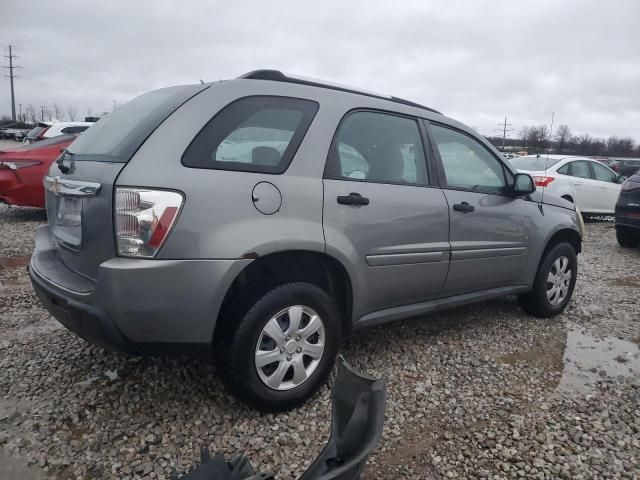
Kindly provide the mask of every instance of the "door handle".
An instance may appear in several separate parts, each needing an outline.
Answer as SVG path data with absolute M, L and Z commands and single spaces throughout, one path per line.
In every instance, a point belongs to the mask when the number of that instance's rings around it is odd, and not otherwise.
M 339 204 L 350 205 L 368 205 L 370 202 L 369 198 L 364 197 L 357 193 L 353 192 L 348 195 L 342 196 L 337 196 L 337 201 Z
M 474 211 L 475 207 L 466 202 L 461 202 L 461 203 L 453 205 L 453 209 L 460 212 L 465 213 L 469 213 Z
M 576 185 L 582 185 L 582 182 L 573 182 L 575 186 Z

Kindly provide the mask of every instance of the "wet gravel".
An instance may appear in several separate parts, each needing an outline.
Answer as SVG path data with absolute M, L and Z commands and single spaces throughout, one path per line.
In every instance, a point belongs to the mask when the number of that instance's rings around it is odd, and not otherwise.
M 382 442 L 369 461 L 363 478 L 475 478 L 498 479 L 527 478 L 640 478 L 640 304 L 640 251 L 618 248 L 611 223 L 589 223 L 574 299 L 566 313 L 555 319 L 534 319 L 519 310 L 513 297 L 366 330 L 348 341 L 343 354 L 355 367 L 389 378 L 387 418 Z M 258 468 L 275 473 L 278 479 L 296 479 L 321 449 L 329 434 L 330 400 L 328 386 L 301 409 L 274 416 L 250 411 L 230 397 L 218 381 L 211 363 L 203 359 L 127 357 L 92 347 L 51 320 L 32 293 L 24 267 L 32 247 L 33 230 L 45 220 L 41 211 L 0 207 L 0 448 L 0 478 L 125 479 L 168 478 L 173 467 L 180 473 L 196 463 L 201 446 L 226 454 L 245 450 Z

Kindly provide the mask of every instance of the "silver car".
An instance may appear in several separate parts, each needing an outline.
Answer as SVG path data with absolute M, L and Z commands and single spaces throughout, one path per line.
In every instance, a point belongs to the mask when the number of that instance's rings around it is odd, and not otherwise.
M 470 128 L 431 109 L 408 101 L 290 76 L 277 71 L 259 70 L 229 81 L 161 89 L 136 98 L 97 123 L 73 143 L 52 166 L 45 180 L 49 225 L 38 230 L 29 272 L 39 299 L 63 325 L 94 344 L 130 353 L 203 352 L 213 356 L 230 391 L 246 403 L 263 410 L 286 410 L 301 404 L 326 380 L 344 338 L 361 328 L 516 293 L 524 310 L 538 316 L 555 316 L 567 306 L 575 284 L 582 232 L 579 214 L 570 202 L 537 192 L 531 176 L 516 173 L 490 144 Z

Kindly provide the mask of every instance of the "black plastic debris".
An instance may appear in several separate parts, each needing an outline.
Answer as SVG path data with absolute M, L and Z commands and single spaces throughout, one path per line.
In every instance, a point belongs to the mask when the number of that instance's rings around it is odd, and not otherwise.
M 201 464 L 196 468 L 187 474 L 180 478 L 180 480 L 274 480 L 273 476 L 254 472 L 253 468 L 248 458 L 243 454 L 237 454 L 228 461 L 221 455 L 215 455 L 212 458 L 208 449 L 204 448 L 201 453 Z M 174 472 L 172 479 L 177 480 L 178 476 Z
M 332 393 L 332 422 L 331 435 L 325 448 L 305 473 L 301 476 L 299 480 L 358 480 L 368 456 L 377 445 L 382 435 L 386 403 L 386 380 L 370 378 L 357 372 L 347 364 L 343 357 L 338 358 L 338 375 Z M 202 461 L 200 466 L 183 476 L 179 480 L 266 480 L 275 479 L 271 475 L 255 472 L 248 458 L 243 454 L 238 454 L 227 461 L 222 455 L 211 456 L 206 448 L 202 453 Z

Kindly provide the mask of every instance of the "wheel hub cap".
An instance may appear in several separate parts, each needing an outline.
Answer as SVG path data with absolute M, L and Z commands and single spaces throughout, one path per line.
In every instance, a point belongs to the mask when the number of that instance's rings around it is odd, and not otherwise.
M 325 344 L 325 332 L 323 322 L 319 315 L 309 307 L 301 305 L 295 305 L 286 308 L 277 313 L 266 322 L 258 338 L 255 351 L 255 367 L 261 381 L 267 386 L 275 390 L 288 390 L 296 387 L 308 380 L 316 369 L 323 355 Z
M 297 343 L 293 341 L 292 341 L 288 343 L 286 347 L 286 352 L 290 354 L 294 353 L 295 352 L 297 347 Z
M 572 271 L 570 268 L 570 263 L 568 258 L 564 256 L 557 258 L 552 265 L 549 271 L 547 279 L 547 285 L 546 292 L 548 301 L 552 305 L 559 305 L 564 301 L 568 293 L 572 278 Z

